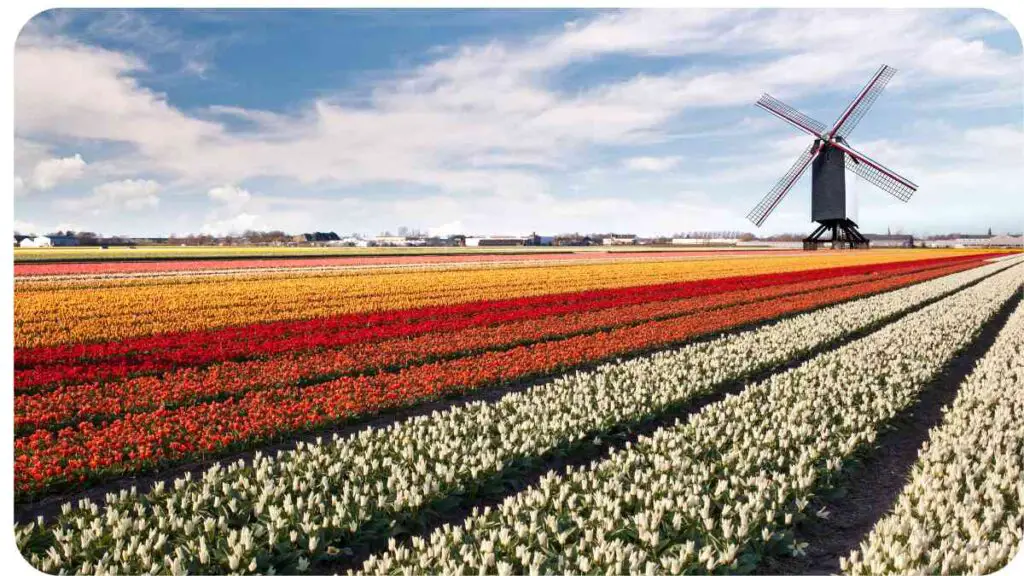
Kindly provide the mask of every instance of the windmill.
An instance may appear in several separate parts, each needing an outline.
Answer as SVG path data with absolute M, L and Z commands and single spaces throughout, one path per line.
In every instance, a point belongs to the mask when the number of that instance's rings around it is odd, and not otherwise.
M 867 248 L 869 242 L 857 229 L 857 225 L 846 213 L 845 168 L 904 202 L 908 201 L 917 188 L 915 184 L 850 146 L 846 139 L 870 108 L 897 70 L 883 64 L 865 87 L 843 112 L 831 128 L 767 94 L 763 94 L 757 105 L 802 131 L 814 137 L 813 141 L 798 158 L 789 170 L 747 216 L 756 226 L 760 226 L 804 173 L 808 166 L 812 166 L 812 220 L 820 225 L 804 241 L 804 249 L 816 249 L 819 244 L 831 242 L 834 247 Z M 830 238 L 822 239 L 826 232 L 830 232 Z

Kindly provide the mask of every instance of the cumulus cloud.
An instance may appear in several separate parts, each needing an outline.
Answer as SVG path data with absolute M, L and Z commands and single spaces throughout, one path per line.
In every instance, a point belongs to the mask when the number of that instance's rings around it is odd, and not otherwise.
M 247 230 L 265 230 L 269 228 L 263 223 L 263 218 L 258 215 L 245 212 L 229 217 L 220 219 L 216 218 L 208 218 L 201 229 L 203 233 L 219 236 L 235 234 L 241 233 Z
M 16 137 L 14 143 L 14 169 L 15 173 L 14 190 L 16 194 L 23 194 L 33 191 L 47 191 L 59 186 L 82 178 L 88 165 L 80 154 L 64 157 L 54 157 L 50 147 L 42 143 L 22 138 Z
M 76 154 L 72 157 L 52 158 L 39 162 L 34 168 L 30 182 L 32 187 L 39 190 L 48 190 L 61 183 L 78 179 L 82 174 L 86 166 L 86 162 L 82 158 L 80 154 Z
M 212 188 L 207 193 L 208 197 L 218 203 L 226 205 L 235 208 L 239 208 L 249 202 L 252 196 L 249 191 L 235 186 L 228 185 Z
M 15 219 L 13 223 L 13 229 L 15 233 L 24 234 L 36 234 L 39 230 L 38 226 L 33 223 L 16 219 Z
M 152 180 L 134 180 L 130 179 L 103 184 L 94 188 L 94 196 L 101 205 L 108 207 L 119 207 L 128 210 L 138 210 L 157 206 L 159 202 L 158 194 L 161 185 Z
M 625 168 L 636 171 L 657 172 L 665 172 L 673 169 L 680 163 L 681 158 L 677 156 L 655 157 L 645 156 L 633 157 L 625 159 L 623 163 Z
M 85 210 L 97 214 L 104 212 L 119 211 L 137 211 L 154 208 L 159 205 L 158 193 L 161 188 L 160 184 L 152 180 L 142 180 L 129 179 L 105 183 L 94 187 L 90 196 L 80 199 L 63 200 L 60 205 L 69 210 Z

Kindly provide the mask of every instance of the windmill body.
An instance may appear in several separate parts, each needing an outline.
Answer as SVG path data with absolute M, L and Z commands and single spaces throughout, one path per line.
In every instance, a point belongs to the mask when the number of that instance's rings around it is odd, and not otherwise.
M 846 212 L 846 170 L 851 171 L 906 203 L 917 188 L 915 184 L 850 146 L 846 138 L 864 115 L 896 72 L 893 68 L 883 65 L 875 74 L 868 84 L 845 110 L 831 128 L 766 94 L 758 101 L 757 105 L 813 137 L 813 141 L 783 177 L 749 214 L 748 218 L 759 227 L 807 169 L 811 166 L 812 194 L 811 219 L 820 226 L 803 241 L 805 249 L 815 249 L 821 244 L 831 243 L 835 247 L 867 248 L 869 243 Z
M 846 206 L 846 193 L 844 153 L 836 147 L 827 146 L 822 149 L 812 162 L 812 220 L 820 223 L 829 220 L 842 220 L 847 219 Z

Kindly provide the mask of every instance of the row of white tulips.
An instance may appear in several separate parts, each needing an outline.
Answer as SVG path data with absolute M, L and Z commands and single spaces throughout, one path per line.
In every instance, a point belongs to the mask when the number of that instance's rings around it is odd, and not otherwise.
M 445 525 L 426 538 L 414 538 L 410 546 L 390 546 L 388 552 L 367 561 L 363 569 L 370 573 L 533 573 L 742 572 L 754 567 L 763 553 L 781 548 L 800 554 L 804 545 L 791 542 L 791 525 L 809 511 L 808 503 L 822 485 L 826 485 L 856 451 L 872 443 L 880 426 L 911 405 L 920 391 L 1024 283 L 1024 267 L 1018 266 L 903 318 L 866 337 L 814 359 L 706 408 L 688 422 L 665 428 L 602 461 L 561 475 L 550 473 L 537 485 L 505 500 L 499 507 L 477 510 L 460 525 Z
M 840 561 L 845 573 L 870 574 L 919 572 L 934 573 L 991 573 L 1003 567 L 1020 550 L 1024 536 L 1024 304 L 1016 310 L 994 344 L 967 379 L 940 426 L 933 430 L 893 511 L 877 524 L 860 549 Z
M 105 509 L 85 500 L 76 507 L 68 505 L 55 523 L 37 522 L 17 529 L 19 544 L 37 567 L 49 572 L 63 570 L 75 572 L 256 571 L 305 569 L 311 561 L 342 554 L 341 546 L 368 535 L 387 533 L 393 521 L 416 520 L 424 506 L 441 498 L 470 499 L 510 466 L 520 465 L 618 425 L 640 420 L 653 412 L 713 390 L 715 386 L 777 364 L 820 345 L 885 320 L 917 304 L 943 295 L 1012 264 L 1006 261 L 887 293 L 794 317 L 757 329 L 626 362 L 615 362 L 507 396 L 494 403 L 476 402 L 342 439 L 303 445 L 272 458 L 258 454 L 250 465 L 214 466 L 199 479 L 179 479 L 171 490 L 161 486 L 143 495 L 125 492 L 108 495 Z

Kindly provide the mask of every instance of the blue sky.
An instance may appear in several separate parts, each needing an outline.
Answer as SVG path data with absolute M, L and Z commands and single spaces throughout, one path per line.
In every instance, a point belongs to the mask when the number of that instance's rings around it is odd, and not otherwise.
M 66 228 L 135 235 L 239 232 L 248 228 L 374 234 L 403 225 L 443 233 L 543 233 L 616 231 L 655 234 L 722 229 L 756 231 L 744 217 L 808 143 L 807 138 L 752 105 L 764 90 L 829 125 L 882 62 L 900 71 L 849 140 L 921 186 L 908 205 L 851 176 L 847 183 L 857 201 L 857 219 L 865 231 L 1017 231 L 1024 227 L 1024 204 L 1019 195 L 1024 144 L 1020 37 L 1010 23 L 994 12 L 938 10 L 776 11 L 414 10 L 62 10 L 42 13 L 25 26 L 15 50 L 15 229 L 40 232 Z M 809 231 L 809 177 L 805 177 L 758 232 Z

